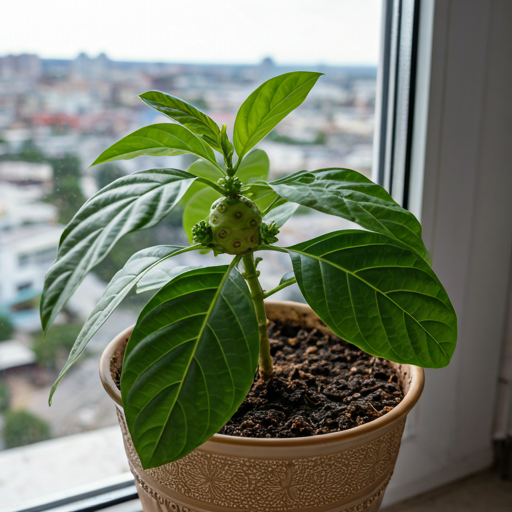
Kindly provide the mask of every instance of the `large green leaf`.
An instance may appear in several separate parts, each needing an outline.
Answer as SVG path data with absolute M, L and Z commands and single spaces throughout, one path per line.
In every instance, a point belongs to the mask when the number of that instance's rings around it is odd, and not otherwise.
M 69 369 L 79 358 L 85 350 L 89 342 L 96 333 L 137 283 L 157 264 L 175 255 L 195 249 L 176 246 L 155 246 L 138 252 L 129 259 L 121 270 L 116 273 L 105 290 L 101 298 L 87 319 L 76 340 L 69 355 L 68 359 L 51 389 L 49 400 L 50 405 L 56 388 Z
M 164 218 L 180 200 L 187 189 L 196 177 L 186 172 L 172 169 L 160 169 L 139 172 L 120 178 L 101 190 L 86 202 L 67 226 L 61 237 L 56 261 L 48 271 L 40 304 L 42 327 L 46 331 L 89 271 L 105 257 L 117 241 L 125 234 L 151 227 Z
M 144 102 L 156 110 L 164 114 L 187 128 L 192 132 L 202 137 L 213 148 L 222 153 L 220 142 L 220 130 L 217 124 L 211 118 L 188 103 L 171 95 L 157 91 L 148 91 L 139 96 Z
M 185 128 L 177 124 L 169 123 L 151 125 L 138 130 L 118 141 L 107 149 L 94 161 L 93 165 L 119 160 L 126 160 L 141 156 L 172 156 L 185 153 L 193 154 L 206 160 L 217 166 L 215 156 L 210 146 L 201 139 Z
M 455 348 L 457 336 L 457 324 L 455 312 L 443 287 L 430 267 L 419 255 L 385 235 L 359 230 L 348 230 L 331 233 L 286 249 L 291 256 L 295 275 L 304 298 L 321 319 L 339 336 L 373 355 L 386 358 L 399 363 L 407 363 L 425 367 L 443 367 L 448 364 Z
M 241 163 L 236 174 L 239 179 L 244 183 L 250 183 L 256 180 L 267 180 L 269 172 L 269 158 L 266 152 L 260 149 L 256 149 L 248 154 Z
M 192 198 L 188 201 L 183 213 L 183 227 L 190 242 L 192 242 L 192 235 L 191 231 L 193 226 L 199 221 L 207 219 L 212 203 L 222 196 L 215 190 L 209 187 L 204 187 L 197 191 Z
M 384 189 L 361 174 L 353 170 L 332 168 L 313 171 L 302 171 L 269 183 L 268 185 L 279 195 L 288 200 L 324 213 L 339 216 L 356 223 L 369 230 L 388 235 L 404 243 L 423 257 L 426 261 L 430 262 L 430 258 L 421 238 L 421 226 L 415 216 L 399 206 Z
M 322 73 L 298 71 L 280 75 L 269 80 L 256 89 L 245 101 L 240 108 L 236 117 L 233 136 L 235 149 L 240 159 L 272 130 L 279 122 L 302 103 Z
M 138 281 L 136 288 L 136 293 L 143 293 L 154 290 L 158 290 L 173 279 L 180 274 L 193 269 L 199 268 L 199 266 L 177 266 L 172 268 L 161 268 L 157 267 L 153 268 Z
M 204 220 L 208 217 L 211 205 L 214 201 L 221 197 L 221 194 L 201 183 L 195 183 L 190 188 L 183 199 L 185 203 L 183 218 L 183 227 L 190 242 L 192 242 L 191 228 L 199 221 Z M 269 172 L 269 160 L 267 154 L 262 150 L 255 150 L 249 153 L 241 164 L 238 171 L 237 176 L 243 183 L 247 183 L 257 180 L 266 180 Z M 191 165 L 188 170 L 191 173 L 214 182 L 213 166 L 205 161 L 198 160 Z
M 206 441 L 224 425 L 238 408 L 250 388 L 256 371 L 258 355 L 258 326 L 252 301 L 246 283 L 232 263 L 229 267 L 223 266 L 192 270 L 178 276 L 155 295 L 141 313 L 126 349 L 121 380 L 123 403 L 129 429 L 136 449 L 144 468 L 152 468 L 181 458 Z
M 299 206 L 298 204 L 289 202 L 285 202 L 284 204 L 281 204 L 273 208 L 264 216 L 263 221 L 268 224 L 274 222 L 278 227 L 282 227 L 296 211 Z
M 278 194 L 264 182 L 256 182 L 242 189 L 242 194 L 244 195 L 256 203 L 262 212 L 272 205 L 277 204 L 282 204 L 287 201 L 283 198 L 282 201 L 276 202 L 279 198 Z
M 225 172 L 218 167 L 213 165 L 207 161 L 203 159 L 199 159 L 192 163 L 189 167 L 187 171 L 190 173 L 202 178 L 206 179 L 214 183 L 217 183 L 218 179 L 226 176 Z

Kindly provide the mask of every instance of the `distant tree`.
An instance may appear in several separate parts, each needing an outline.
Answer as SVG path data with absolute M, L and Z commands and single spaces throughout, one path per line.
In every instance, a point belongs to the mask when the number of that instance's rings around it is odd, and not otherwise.
M 11 395 L 10 390 L 8 384 L 4 381 L 0 381 L 0 413 L 5 413 L 10 407 Z
M 82 325 L 73 323 L 71 324 L 54 325 L 45 339 L 41 331 L 37 333 L 33 337 L 32 349 L 35 355 L 37 364 L 51 369 L 55 369 L 62 363 L 61 359 L 65 359 L 72 347 L 81 329 Z
M 0 161 L 22 161 L 26 162 L 37 163 L 46 162 L 46 156 L 32 140 L 29 140 L 24 142 L 20 151 L 16 153 L 7 153 L 0 155 Z
M 67 154 L 57 157 L 48 157 L 47 162 L 53 167 L 53 180 L 54 186 L 52 192 L 47 199 L 58 208 L 59 214 L 59 222 L 67 224 L 85 201 L 80 182 L 81 178 L 81 166 L 80 159 L 75 154 Z
M 51 429 L 50 425 L 47 421 L 28 411 L 22 410 L 8 411 L 4 417 L 4 424 L 3 435 L 6 448 L 12 448 L 27 445 L 46 440 L 51 438 Z
M 95 175 L 95 179 L 98 189 L 101 189 L 108 185 L 112 182 L 121 177 L 125 175 L 118 166 L 114 164 L 108 163 L 97 168 Z
M 5 315 L 0 313 L 0 341 L 11 340 L 14 333 L 14 327 L 10 319 Z
M 310 145 L 324 145 L 326 142 L 326 134 L 323 132 L 318 132 L 314 140 L 312 141 L 304 141 L 300 140 L 284 135 L 280 135 L 274 131 L 271 131 L 267 137 L 267 140 L 284 144 L 293 145 L 299 145 L 303 146 Z
M 60 156 L 47 158 L 47 162 L 53 167 L 53 173 L 54 179 L 58 180 L 63 178 L 72 176 L 76 178 L 80 179 L 82 175 L 81 170 L 81 163 L 79 157 L 76 155 L 71 153 L 67 153 Z
M 325 132 L 318 132 L 314 141 L 313 144 L 321 145 L 325 145 L 327 140 L 327 138 Z
M 192 104 L 197 108 L 201 110 L 208 110 L 209 108 L 209 106 L 206 100 L 203 96 L 200 96 L 192 100 Z
M 18 153 L 18 159 L 21 161 L 36 163 L 44 162 L 46 160 L 46 156 L 42 150 L 31 140 L 29 140 L 24 142 L 22 149 L 20 153 Z
M 125 236 L 120 240 L 116 244 L 103 261 L 93 269 L 93 272 L 102 280 L 107 284 L 121 267 L 122 268 L 131 255 L 145 248 L 163 243 L 156 237 L 154 227 L 153 229 L 143 230 L 136 233 L 132 233 Z
M 73 176 L 68 176 L 54 181 L 54 187 L 52 192 L 47 199 L 58 208 L 59 214 L 59 222 L 66 224 L 70 221 L 85 201 L 78 179 Z
M 108 283 L 119 269 L 123 267 L 129 257 L 133 254 L 147 247 L 158 245 L 171 243 L 179 245 L 188 245 L 187 239 L 182 227 L 182 209 L 176 208 L 154 227 L 134 233 L 129 234 L 120 239 L 102 262 L 92 270 L 104 282 Z

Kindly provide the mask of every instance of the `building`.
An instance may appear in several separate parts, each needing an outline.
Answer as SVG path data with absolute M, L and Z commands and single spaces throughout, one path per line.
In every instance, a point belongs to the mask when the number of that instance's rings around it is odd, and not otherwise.
M 53 180 L 53 170 L 51 165 L 43 163 L 32 163 L 21 161 L 15 161 L 11 162 L 7 161 L 5 162 L 0 162 L 0 182 L 4 187 L 4 183 L 9 183 L 21 186 L 26 186 L 35 185 L 41 187 L 41 193 L 44 194 L 51 192 Z
M 11 230 L 5 227 L 0 233 L 0 310 L 9 317 L 17 329 L 27 331 L 40 330 L 40 325 L 37 298 L 42 292 L 45 274 L 56 256 L 58 244 L 63 228 L 58 225 L 23 225 Z

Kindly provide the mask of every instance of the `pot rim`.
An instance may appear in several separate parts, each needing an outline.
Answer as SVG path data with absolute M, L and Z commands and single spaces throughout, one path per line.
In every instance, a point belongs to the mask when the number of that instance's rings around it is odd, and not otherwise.
M 403 400 L 389 412 L 383 416 L 365 424 L 342 431 L 314 436 L 291 438 L 256 438 L 232 436 L 216 433 L 206 442 L 221 445 L 229 445 L 249 447 L 275 446 L 290 447 L 308 445 L 320 445 L 338 442 L 373 433 L 396 423 L 401 417 L 405 417 L 419 400 L 424 387 L 424 368 L 412 365 L 402 365 L 410 368 L 411 378 L 409 389 Z M 101 382 L 107 393 L 114 401 L 118 407 L 123 408 L 121 393 L 115 384 L 110 372 L 110 363 L 118 344 L 133 331 L 133 325 L 125 329 L 114 338 L 105 349 L 101 357 L 99 370 Z M 295 308 L 311 310 L 308 305 L 290 301 L 266 301 L 266 306 L 279 305 L 289 305 Z

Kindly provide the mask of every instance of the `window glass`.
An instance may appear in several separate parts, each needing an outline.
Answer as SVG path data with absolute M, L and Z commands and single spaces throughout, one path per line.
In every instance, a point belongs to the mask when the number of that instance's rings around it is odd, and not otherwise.
M 269 78 L 295 69 L 325 72 L 302 106 L 287 117 L 258 147 L 269 154 L 271 179 L 305 169 L 346 166 L 370 177 L 381 4 L 379 0 L 227 1 L 150 2 L 148 7 L 128 1 L 78 3 L 74 2 L 19 0 L 2 7 L 2 17 L 6 21 L 0 51 L 0 451 L 0 505 L 11 505 L 128 471 L 117 427 L 114 405 L 101 388 L 97 370 L 99 357 L 106 344 L 121 330 L 136 321 L 137 313 L 150 295 L 133 293 L 106 323 L 57 390 L 51 409 L 47 403 L 48 393 L 84 321 L 112 276 L 136 250 L 159 244 L 190 245 L 182 228 L 180 207 L 155 227 L 123 238 L 105 260 L 92 271 L 60 315 L 45 341 L 40 328 L 38 306 L 45 275 L 56 255 L 59 239 L 65 226 L 88 197 L 117 178 L 139 170 L 167 167 L 186 169 L 195 159 L 187 155 L 153 158 L 145 157 L 89 168 L 98 154 L 118 139 L 147 124 L 170 121 L 143 104 L 136 95 L 155 88 L 187 100 L 210 116 L 220 125 L 227 123 L 230 135 L 238 107 L 256 87 Z M 280 244 L 289 245 L 347 225 L 343 220 L 301 209 L 281 230 Z M 265 255 L 265 288 L 273 288 L 291 265 L 281 253 Z M 173 259 L 172 266 L 222 264 L 226 259 L 192 253 Z M 289 287 L 275 299 L 302 300 L 298 287 Z

